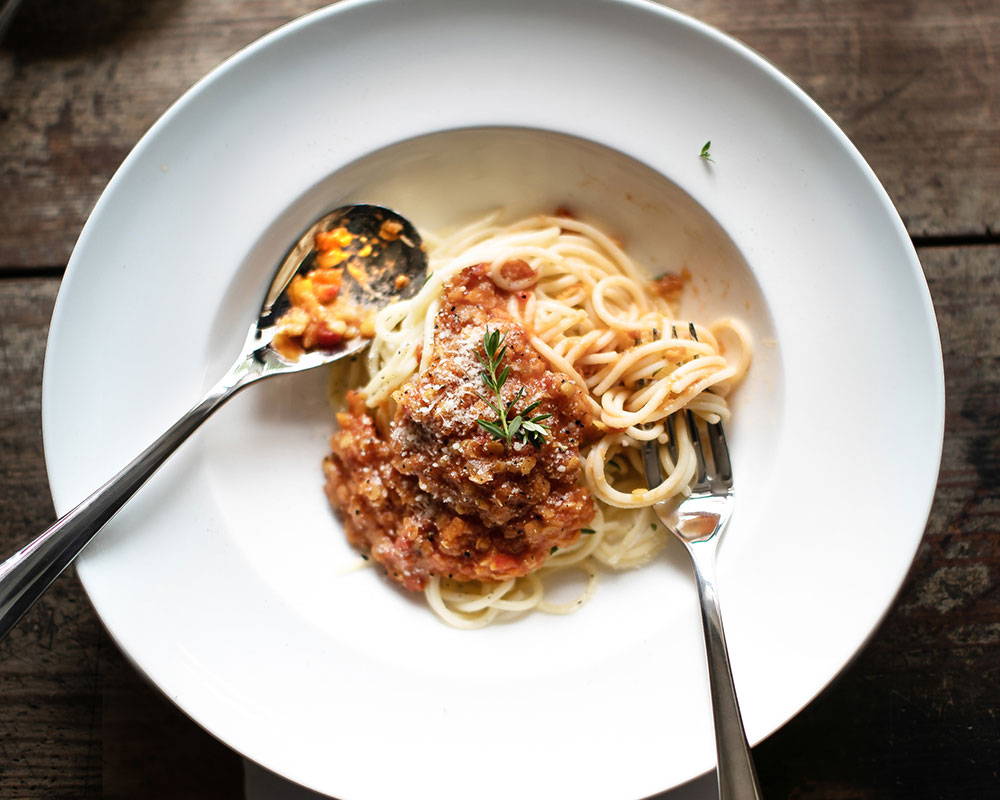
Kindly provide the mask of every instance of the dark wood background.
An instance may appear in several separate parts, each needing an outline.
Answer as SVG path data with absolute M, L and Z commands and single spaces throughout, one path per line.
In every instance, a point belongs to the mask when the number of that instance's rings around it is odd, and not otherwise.
M 721 28 L 757 49 L 809 92 L 847 132 L 884 182 L 915 241 L 933 295 L 944 346 L 948 398 L 947 431 L 937 495 L 922 546 L 903 592 L 871 644 L 825 694 L 755 750 L 766 797 L 806 800 L 971 799 L 1000 796 L 1000 289 L 1000 4 L 992 0 L 675 0 L 674 6 Z M 26 0 L 0 48 L 0 553 L 6 554 L 54 520 L 42 457 L 39 418 L 41 370 L 48 322 L 64 265 L 87 215 L 114 170 L 147 127 L 189 86 L 223 59 L 276 26 L 322 4 L 307 0 Z M 240 798 L 241 762 L 142 681 L 103 631 L 73 574 L 65 575 L 0 648 L 0 798 Z

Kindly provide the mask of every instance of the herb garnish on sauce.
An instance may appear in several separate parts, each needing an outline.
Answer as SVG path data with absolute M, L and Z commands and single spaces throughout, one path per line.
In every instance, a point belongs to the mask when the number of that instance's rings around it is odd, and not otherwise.
M 508 445 L 514 441 L 523 441 L 540 448 L 549 432 L 549 428 L 541 423 L 553 415 L 547 413 L 529 416 L 539 405 L 541 401 L 531 403 L 515 416 L 511 417 L 515 406 L 523 397 L 526 389 L 522 386 L 511 401 L 504 403 L 501 391 L 509 376 L 510 366 L 500 366 L 506 354 L 507 347 L 499 330 L 490 331 L 487 327 L 483 340 L 484 357 L 478 357 L 483 369 L 481 375 L 483 381 L 493 394 L 492 398 L 480 396 L 497 414 L 496 421 L 477 419 L 478 425 L 487 431 L 497 440 L 505 441 Z

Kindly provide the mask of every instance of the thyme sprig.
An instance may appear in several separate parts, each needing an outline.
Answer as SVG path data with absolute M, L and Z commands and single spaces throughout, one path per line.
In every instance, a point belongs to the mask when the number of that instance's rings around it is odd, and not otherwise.
M 539 406 L 541 401 L 533 401 L 513 417 L 514 408 L 522 399 L 525 393 L 524 386 L 520 387 L 512 400 L 504 402 L 501 391 L 510 374 L 510 365 L 501 366 L 508 348 L 504 341 L 505 337 L 497 330 L 490 331 L 487 326 L 483 339 L 483 357 L 477 357 L 483 369 L 481 375 L 483 382 L 492 393 L 492 398 L 480 395 L 481 399 L 489 405 L 497 415 L 496 421 L 477 419 L 478 425 L 487 431 L 496 439 L 509 444 L 516 440 L 526 442 L 540 448 L 549 432 L 548 427 L 541 423 L 553 415 L 547 413 L 529 416 Z
M 701 159 L 705 160 L 705 161 L 714 163 L 711 153 L 711 140 L 705 142 L 705 143 L 702 147 L 699 155 Z

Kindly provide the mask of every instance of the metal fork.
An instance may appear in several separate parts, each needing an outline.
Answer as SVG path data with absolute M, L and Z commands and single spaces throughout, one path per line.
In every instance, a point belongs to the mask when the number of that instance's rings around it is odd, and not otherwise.
M 732 472 L 728 448 L 721 422 L 706 426 L 712 458 L 710 466 L 706 460 L 700 433 L 693 415 L 686 409 L 683 414 L 697 460 L 697 471 L 690 495 L 673 510 L 665 500 L 652 507 L 662 523 L 685 547 L 694 567 L 699 594 L 709 675 L 716 739 L 719 800 L 761 800 L 761 792 L 740 712 L 731 672 L 716 585 L 716 560 L 719 540 L 732 514 L 734 503 Z M 647 483 L 651 489 L 663 481 L 656 440 L 644 444 L 643 460 Z M 677 444 L 674 416 L 667 419 L 668 449 L 675 464 L 677 459 Z

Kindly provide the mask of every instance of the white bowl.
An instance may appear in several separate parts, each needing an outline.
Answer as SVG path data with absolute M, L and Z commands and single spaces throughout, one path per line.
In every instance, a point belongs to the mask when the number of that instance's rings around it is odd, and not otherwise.
M 43 415 L 47 461 L 56 507 L 64 513 L 189 407 L 233 358 L 274 265 L 289 242 L 320 212 L 350 199 L 389 203 L 425 228 L 449 225 L 496 205 L 529 212 L 566 204 L 612 231 L 653 271 L 687 265 L 696 277 L 685 311 L 702 320 L 727 312 L 745 318 L 758 338 L 754 365 L 736 400 L 732 432 L 739 508 L 722 551 L 720 579 L 734 671 L 750 739 L 757 742 L 792 716 L 843 667 L 875 627 L 898 589 L 920 540 L 935 482 L 944 423 L 940 344 L 927 291 L 912 247 L 881 186 L 846 138 L 810 100 L 761 58 L 713 30 L 659 6 L 616 0 L 525 0 L 496 4 L 349 0 L 280 29 L 219 67 L 163 116 L 131 154 L 102 196 L 74 252 L 53 317 L 45 373 Z M 252 388 L 219 412 L 113 521 L 79 562 L 79 576 L 107 627 L 129 657 L 190 716 L 247 757 L 305 786 L 343 798 L 519 797 L 636 798 L 675 786 L 713 766 L 714 747 L 695 589 L 677 548 L 644 569 L 606 578 L 591 603 L 570 618 L 539 615 L 472 633 L 445 628 L 419 601 L 391 587 L 373 571 L 344 572 L 353 557 L 322 497 L 320 465 L 330 427 L 321 374 L 303 374 Z M 697 156 L 711 138 L 714 164 Z

